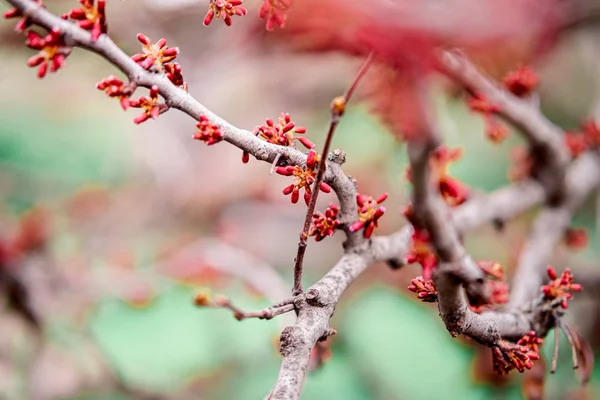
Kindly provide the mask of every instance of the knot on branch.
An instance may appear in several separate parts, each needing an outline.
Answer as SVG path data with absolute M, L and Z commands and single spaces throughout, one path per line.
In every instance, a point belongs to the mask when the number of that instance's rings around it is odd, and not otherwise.
M 297 326 L 287 326 L 282 332 L 280 338 L 280 353 L 282 357 L 287 357 L 291 355 L 295 349 L 302 348 L 305 343 L 301 328 Z

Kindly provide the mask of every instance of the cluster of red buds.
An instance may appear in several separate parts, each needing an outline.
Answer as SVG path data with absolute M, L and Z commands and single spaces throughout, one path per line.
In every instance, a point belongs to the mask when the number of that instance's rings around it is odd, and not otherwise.
M 140 32 L 137 36 L 138 41 L 142 44 L 143 53 L 138 53 L 131 57 L 133 61 L 134 61 L 147 70 L 151 68 L 154 64 L 157 68 L 162 69 L 164 64 L 171 62 L 176 58 L 179 52 L 179 47 L 171 48 L 167 46 L 167 39 L 162 38 L 154 44 L 146 35 Z
M 385 207 L 379 205 L 388 198 L 388 193 L 384 193 L 375 199 L 373 197 L 360 194 L 357 194 L 356 198 L 358 209 L 358 220 L 351 224 L 349 228 L 350 232 L 355 232 L 364 228 L 363 237 L 367 239 L 371 237 L 375 227 L 378 227 L 378 221 L 385 212 Z
M 130 105 L 129 98 L 134 91 L 134 87 L 130 84 L 126 84 L 115 76 L 111 75 L 100 82 L 96 85 L 97 89 L 102 90 L 110 97 L 113 97 L 119 99 L 121 106 L 125 111 Z
M 490 103 L 486 98 L 481 95 L 477 95 L 468 99 L 467 104 L 472 111 L 479 113 L 483 116 L 486 129 L 486 135 L 493 143 L 501 143 L 508 135 L 508 129 L 496 119 L 496 115 L 500 110 L 499 106 Z
M 411 280 L 411 285 L 407 288 L 412 292 L 416 293 L 419 299 L 424 302 L 436 302 L 438 299 L 438 294 L 434 283 L 431 279 L 427 280 L 422 277 L 423 276 L 419 276 Z
M 298 166 L 294 166 L 276 167 L 275 170 L 278 174 L 286 176 L 294 176 L 296 181 L 283 189 L 283 195 L 291 195 L 291 202 L 295 204 L 299 199 L 300 190 L 304 187 L 304 199 L 307 205 L 309 204 L 312 193 L 311 186 L 315 179 L 317 172 L 316 170 L 321 156 L 316 153 L 314 149 L 311 149 L 308 154 L 305 168 Z M 326 182 L 321 182 L 320 186 L 320 190 L 326 193 L 331 192 L 331 188 Z
M 227 26 L 231 26 L 232 22 L 231 17 L 235 15 L 239 16 L 243 16 L 247 14 L 247 10 L 241 6 L 244 0 L 210 0 L 209 9 L 204 19 L 203 23 L 206 27 L 211 23 L 214 17 L 218 18 L 216 19 L 222 18 Z
M 575 250 L 581 250 L 588 246 L 589 240 L 589 235 L 586 229 L 580 228 L 570 228 L 572 227 L 566 229 L 563 237 L 563 241 L 570 249 Z
M 313 215 L 312 223 L 309 232 L 309 236 L 314 236 L 316 241 L 318 242 L 324 239 L 325 237 L 333 235 L 340 224 L 338 217 L 340 209 L 335 203 L 331 203 L 324 213 L 316 212 Z
M 422 266 L 422 274 L 425 280 L 430 280 L 434 271 L 438 264 L 438 260 L 431 245 L 431 239 L 428 231 L 422 228 L 419 224 L 415 216 L 412 204 L 409 204 L 405 209 L 403 213 L 406 218 L 413 228 L 413 232 L 411 240 L 411 248 L 407 253 L 404 260 L 406 264 L 417 263 Z
M 462 204 L 468 199 L 470 194 L 468 187 L 459 180 L 451 176 L 449 172 L 449 166 L 460 159 L 463 153 L 461 148 L 450 149 L 445 146 L 441 146 L 432 152 L 430 164 L 433 172 L 432 176 L 436 179 L 439 190 L 443 198 L 449 206 L 454 207 Z
M 28 28 L 32 25 L 31 20 L 24 16 L 22 14 L 18 9 L 15 8 L 5 11 L 3 15 L 5 19 L 20 18 L 15 27 L 15 31 L 20 33 L 21 32 Z M 41 0 L 33 0 L 33 2 L 37 4 L 41 7 L 45 7 Z
M 188 90 L 188 86 L 183 77 L 181 64 L 176 63 L 170 63 L 163 65 L 164 71 L 167 77 L 175 86 L 180 87 L 187 92 Z
M 489 277 L 486 282 L 490 296 L 487 303 L 475 306 L 470 304 L 470 308 L 473 312 L 480 313 L 492 309 L 494 306 L 507 303 L 509 299 L 509 284 L 504 281 L 504 272 L 502 267 L 498 262 L 490 261 L 478 261 L 477 264 L 482 271 Z
M 281 28 L 285 26 L 286 17 L 286 13 L 287 9 L 291 6 L 291 0 L 263 0 L 263 3 L 260 9 L 259 13 L 259 17 L 263 19 L 266 18 L 266 30 L 271 31 L 277 26 Z
M 451 208 L 462 204 L 469 198 L 470 194 L 469 188 L 459 180 L 450 175 L 449 170 L 449 166 L 453 163 L 459 160 L 462 156 L 462 149 L 458 148 L 450 149 L 445 146 L 440 146 L 432 152 L 430 158 L 431 178 L 445 201 Z M 407 179 L 412 182 L 412 170 L 409 168 L 406 173 Z
M 45 211 L 38 208 L 34 208 L 20 217 L 18 229 L 11 238 L 5 241 L 0 241 L 0 269 L 17 265 L 19 259 L 29 253 L 43 248 L 49 240 L 50 236 L 49 221 L 49 214 Z
M 54 29 L 45 36 L 42 36 L 35 32 L 31 31 L 27 32 L 26 45 L 31 48 L 39 51 L 39 53 L 29 58 L 27 63 L 29 67 L 38 67 L 38 77 L 42 78 L 46 75 L 47 71 L 55 72 L 66 64 L 66 57 L 70 54 L 71 48 L 66 45 L 60 30 Z
M 581 131 L 565 132 L 564 139 L 565 146 L 568 148 L 573 158 L 576 158 L 584 152 L 590 149 L 600 148 L 600 127 L 593 121 L 587 121 L 581 126 Z
M 305 136 L 295 136 L 306 133 L 306 128 L 301 126 L 296 126 L 288 113 L 281 113 L 276 123 L 270 118 L 266 119 L 265 125 L 257 126 L 254 131 L 254 134 L 270 143 L 282 146 L 290 146 L 295 147 L 295 140 L 299 141 L 304 146 L 310 150 L 316 146 Z M 242 162 L 246 164 L 249 160 L 249 153 L 244 151 L 242 155 Z
M 541 338 L 536 337 L 535 332 L 532 331 L 519 340 L 517 344 L 502 340 L 498 344 L 492 348 L 493 362 L 494 371 L 500 375 L 507 374 L 514 369 L 518 370 L 521 374 L 526 369 L 531 369 L 534 361 L 539 359 L 539 347 L 543 341 Z
M 405 257 L 405 263 L 419 263 L 422 267 L 422 274 L 425 280 L 431 279 L 434 271 L 438 264 L 438 260 L 431 245 L 431 239 L 429 234 L 426 230 L 417 228 L 413 226 L 412 243 L 411 248 Z
M 98 0 L 97 2 L 94 0 L 78 0 L 81 4 L 81 8 L 73 8 L 69 13 L 70 18 L 78 21 L 77 23 L 80 28 L 91 31 L 91 37 L 93 42 L 97 41 L 100 35 L 107 32 L 107 26 L 105 10 L 105 0 Z
M 294 136 L 306 133 L 306 127 L 296 126 L 288 113 L 281 113 L 276 125 L 272 119 L 267 119 L 266 124 L 256 127 L 255 134 L 270 143 L 283 146 L 294 146 L 294 140 L 297 140 L 308 149 L 312 149 L 314 145 L 309 139 L 303 136 Z
M 217 125 L 210 123 L 208 119 L 205 115 L 201 115 L 199 121 L 197 125 L 198 131 L 194 134 L 193 138 L 204 142 L 208 145 L 212 145 L 222 141 L 224 137 L 223 133 Z
M 165 104 L 158 103 L 158 97 L 159 89 L 155 84 L 150 90 L 149 97 L 142 96 L 139 99 L 129 100 L 129 105 L 134 108 L 139 108 L 143 109 L 143 113 L 138 116 L 134 119 L 134 123 L 139 124 L 149 119 L 149 118 L 156 119 L 160 113 L 166 111 L 167 107 Z
M 535 72 L 528 66 L 520 66 L 515 70 L 506 75 L 503 81 L 503 83 L 507 90 L 518 97 L 525 97 L 531 94 L 539 84 L 539 78 Z
M 583 288 L 581 284 L 573 283 L 574 278 L 569 268 L 564 270 L 559 278 L 554 268 L 549 266 L 547 270 L 547 274 L 551 281 L 546 285 L 541 286 L 541 290 L 544 295 L 545 300 L 553 301 L 556 300 L 561 300 L 560 306 L 564 309 L 568 309 L 568 300 L 572 298 L 572 292 L 580 292 Z

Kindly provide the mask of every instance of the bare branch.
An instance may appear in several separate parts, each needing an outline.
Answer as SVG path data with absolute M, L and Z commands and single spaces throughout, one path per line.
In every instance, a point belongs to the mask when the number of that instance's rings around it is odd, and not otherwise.
M 350 87 L 344 96 L 335 98 L 331 105 L 331 110 L 330 123 L 323 148 L 321 152 L 321 158 L 319 161 L 318 170 L 313 185 L 313 189 L 308 206 L 302 231 L 301 231 L 299 240 L 297 253 L 294 264 L 294 279 L 293 294 L 298 296 L 302 291 L 302 284 L 301 284 L 304 255 L 306 250 L 309 232 L 321 185 L 327 165 L 327 160 L 331 143 L 337 127 L 351 97 L 360 80 L 366 73 L 372 61 L 372 54 L 370 54 L 358 73 Z M 358 238 L 356 233 L 352 234 L 348 234 Z
M 563 131 L 542 115 L 537 106 L 530 101 L 515 96 L 499 87 L 483 75 L 464 57 L 455 52 L 444 52 L 440 60 L 445 73 L 454 80 L 469 89 L 472 93 L 480 95 L 492 104 L 499 106 L 499 114 L 520 129 L 530 146 L 534 162 L 533 176 L 541 182 L 548 194 L 548 201 L 552 204 L 559 204 L 567 193 L 564 181 L 564 174 L 570 159 L 569 153 L 563 142 Z

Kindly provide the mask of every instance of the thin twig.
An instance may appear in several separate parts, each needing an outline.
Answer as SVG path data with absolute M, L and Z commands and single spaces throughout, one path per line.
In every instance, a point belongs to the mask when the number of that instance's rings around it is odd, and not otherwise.
M 573 369 L 578 369 L 579 365 L 577 352 L 577 348 L 574 336 L 569 327 L 569 326 L 560 319 L 559 318 L 558 323 L 561 329 L 565 334 L 568 340 L 572 353 Z
M 556 372 L 558 359 L 559 345 L 559 328 L 557 325 L 554 329 L 554 350 L 550 373 L 554 374 Z
M 320 190 L 320 186 L 323 181 L 324 176 L 327 165 L 327 159 L 332 140 L 336 129 L 348 103 L 361 78 L 365 75 L 371 63 L 373 57 L 372 52 L 366 60 L 345 95 L 334 99 L 331 105 L 331 112 L 330 123 L 323 148 L 321 152 L 317 174 L 313 185 L 313 189 L 306 214 L 303 228 L 300 234 L 299 239 L 297 254 L 294 261 L 294 278 L 293 295 L 295 296 L 302 293 L 302 283 L 303 263 L 307 245 L 307 241 L 312 220 Z
M 196 296 L 195 301 L 196 305 L 200 307 L 206 307 L 225 308 L 230 310 L 233 312 L 233 316 L 239 321 L 250 318 L 264 319 L 269 320 L 277 316 L 294 310 L 294 304 L 292 303 L 281 305 L 283 306 L 274 305 L 261 310 L 251 311 L 245 311 L 233 305 L 228 297 L 218 296 L 212 299 L 207 294 L 201 293 Z

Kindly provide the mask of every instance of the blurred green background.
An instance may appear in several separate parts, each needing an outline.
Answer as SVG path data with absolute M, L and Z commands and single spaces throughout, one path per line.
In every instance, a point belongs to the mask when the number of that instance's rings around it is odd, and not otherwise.
M 280 192 L 287 178 L 269 174 L 269 166 L 252 159 L 248 165 L 241 164 L 241 151 L 224 144 L 208 147 L 191 139 L 196 124 L 175 110 L 137 127 L 131 122 L 136 111 L 123 112 L 117 103 L 95 89 L 95 83 L 116 71 L 98 57 L 76 49 L 61 70 L 40 81 L 24 63 L 33 53 L 22 46 L 23 38 L 12 31 L 12 21 L 0 23 L 1 92 L 0 155 L 0 237 L 10 237 L 22 214 L 35 207 L 49 212 L 51 234 L 46 252 L 24 262 L 23 269 L 50 268 L 65 281 L 56 285 L 61 296 L 47 297 L 55 284 L 31 278 L 34 299 L 43 305 L 45 327 L 42 344 L 3 307 L 1 318 L 8 321 L 2 329 L 0 399 L 32 399 L 36 390 L 56 393 L 56 399 L 138 399 L 140 390 L 179 398 L 224 399 L 258 399 L 267 394 L 278 373 L 277 337 L 283 326 L 294 321 L 286 316 L 269 321 L 236 321 L 226 310 L 194 308 L 193 295 L 202 289 L 229 296 L 236 305 L 249 310 L 266 307 L 291 288 L 291 267 L 305 207 L 291 204 Z M 491 362 L 477 362 L 488 351 L 448 335 L 433 306 L 417 302 L 406 286 L 421 271 L 414 265 L 395 272 L 380 264 L 369 269 L 344 295 L 331 324 L 339 333 L 330 339 L 331 359 L 309 374 L 302 399 L 521 399 L 521 377 L 516 373 L 507 380 L 491 379 Z M 110 3 L 109 20 L 114 39 L 131 55 L 139 50 L 134 35 L 142 31 L 155 40 L 163 35 L 182 50 L 179 59 L 192 94 L 212 110 L 239 126 L 250 129 L 285 110 L 320 145 L 326 132 L 329 100 L 344 91 L 361 62 L 337 56 L 291 55 L 268 41 L 249 42 L 237 31 L 213 23 L 209 29 L 200 26 L 205 8 L 194 2 L 138 1 Z M 405 223 L 400 214 L 411 193 L 403 175 L 407 162 L 404 150 L 362 103 L 356 101 L 343 118 L 333 146 L 347 151 L 346 172 L 357 179 L 360 192 L 375 195 L 388 190 L 387 211 L 376 234 L 392 233 Z M 450 170 L 477 192 L 490 192 L 507 184 L 511 149 L 521 143 L 516 133 L 499 146 L 485 139 L 482 118 L 471 114 L 463 102 L 440 90 L 435 105 L 449 146 L 463 146 L 465 157 Z M 592 33 L 576 31 L 540 68 L 543 80 L 542 107 L 553 121 L 570 130 L 592 112 L 598 65 L 589 43 Z M 511 271 L 535 213 L 534 209 L 509 224 L 501 233 L 488 226 L 466 235 L 467 248 L 476 259 L 495 259 Z M 591 384 L 583 392 L 571 367 L 569 346 L 563 341 L 557 374 L 546 378 L 547 399 L 600 398 L 600 371 L 596 367 Z M 563 247 L 556 249 L 555 264 L 559 268 L 590 263 L 598 259 L 596 209 L 592 199 L 575 218 L 575 225 L 589 229 L 592 245 L 576 255 Z M 319 279 L 341 254 L 341 234 L 317 244 L 311 241 L 307 253 L 305 286 Z M 600 343 L 597 298 L 578 294 L 568 321 L 595 344 Z M 214 240 L 240 250 L 274 277 L 266 289 L 246 278 L 252 266 L 205 253 L 204 240 Z M 54 1 L 51 8 L 66 11 L 74 2 Z M 551 360 L 552 338 L 543 349 Z M 334 199 L 332 195 L 320 200 L 320 209 Z

